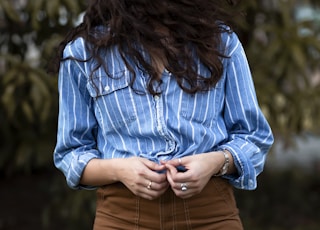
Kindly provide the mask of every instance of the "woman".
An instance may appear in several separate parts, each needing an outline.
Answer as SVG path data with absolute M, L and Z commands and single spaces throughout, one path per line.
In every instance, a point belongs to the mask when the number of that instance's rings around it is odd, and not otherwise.
M 231 30 L 231 20 L 234 16 L 223 1 L 189 0 L 90 0 L 83 23 L 70 32 L 60 46 L 59 99 L 60 106 L 57 142 L 54 154 L 54 164 L 65 174 L 69 187 L 76 189 L 97 189 L 97 205 L 94 229 L 243 229 L 233 195 L 233 187 L 250 190 L 256 189 L 256 177 L 262 171 L 267 153 L 273 142 L 273 136 L 269 126 L 259 107 L 245 54 L 236 34 Z

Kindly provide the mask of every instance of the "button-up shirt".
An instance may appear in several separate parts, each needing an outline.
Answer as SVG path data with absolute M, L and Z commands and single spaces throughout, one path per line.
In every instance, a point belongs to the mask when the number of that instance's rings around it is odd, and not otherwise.
M 70 187 L 76 189 L 82 188 L 89 189 L 93 187 L 83 186 L 79 184 L 82 173 L 89 161 L 94 158 L 107 159 L 117 158 L 142 157 L 158 163 L 162 160 L 166 160 L 223 149 L 231 152 L 238 173 L 225 176 L 233 186 L 242 189 L 255 189 L 257 185 L 257 176 L 263 169 L 267 153 L 273 142 L 272 132 L 258 104 L 251 74 L 243 47 L 235 33 L 222 33 L 222 46 L 227 58 L 222 59 L 224 70 L 220 80 L 213 88 L 206 92 L 199 92 L 195 94 L 188 94 L 179 87 L 173 75 L 166 70 L 162 74 L 160 88 L 162 93 L 157 96 L 150 95 L 146 88 L 149 76 L 141 67 L 133 66 L 136 77 L 133 87 L 129 87 L 132 75 L 121 58 L 116 46 L 104 51 L 102 55 L 107 66 L 108 75 L 102 66 L 90 78 L 90 74 L 95 65 L 95 60 L 83 61 L 79 60 L 87 60 L 89 56 L 84 39 L 78 38 L 66 46 L 64 52 L 64 57 L 74 56 L 78 61 L 69 59 L 61 63 L 59 75 L 59 109 L 57 141 L 54 153 L 54 162 L 57 168 L 63 172 Z M 199 73 L 204 76 L 209 76 L 209 70 L 195 57 Z

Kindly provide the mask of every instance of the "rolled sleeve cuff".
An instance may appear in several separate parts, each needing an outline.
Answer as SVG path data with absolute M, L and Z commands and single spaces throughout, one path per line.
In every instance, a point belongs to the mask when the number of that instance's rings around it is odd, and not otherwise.
M 82 155 L 78 157 L 74 157 L 71 163 L 71 167 L 69 168 L 68 173 L 66 176 L 67 183 L 70 188 L 77 190 L 85 189 L 86 190 L 92 190 L 97 188 L 95 186 L 91 186 L 81 185 L 80 182 L 82 174 L 85 168 L 90 160 L 98 158 L 96 154 L 92 153 L 87 153 Z
M 232 154 L 234 161 L 235 166 L 237 170 L 237 173 L 223 176 L 225 178 L 229 180 L 230 184 L 231 184 L 236 188 L 246 190 L 253 190 L 257 188 L 257 175 L 253 166 L 250 160 L 246 154 L 238 154 L 243 152 L 243 149 L 238 148 L 237 146 L 232 145 L 225 145 L 220 147 L 227 150 Z

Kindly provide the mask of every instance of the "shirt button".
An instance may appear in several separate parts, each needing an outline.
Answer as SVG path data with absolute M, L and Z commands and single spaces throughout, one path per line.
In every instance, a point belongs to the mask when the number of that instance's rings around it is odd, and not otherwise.
M 108 86 L 105 86 L 104 90 L 107 91 L 111 90 L 110 89 L 110 86 L 106 85 Z
M 157 102 L 159 100 L 159 96 L 155 95 L 157 96 L 154 96 L 154 98 Z

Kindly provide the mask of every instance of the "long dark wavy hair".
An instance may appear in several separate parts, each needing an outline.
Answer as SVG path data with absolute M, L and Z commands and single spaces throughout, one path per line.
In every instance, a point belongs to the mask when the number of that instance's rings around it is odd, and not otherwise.
M 221 33 L 230 31 L 235 17 L 230 5 L 236 4 L 231 0 L 106 0 L 90 0 L 82 23 L 71 31 L 59 45 L 57 59 L 52 68 L 56 73 L 58 71 L 64 49 L 67 44 L 79 37 L 84 38 L 90 45 L 90 58 L 94 58 L 98 64 L 95 69 L 102 66 L 108 71 L 107 66 L 99 55 L 103 49 L 117 45 L 119 52 L 127 67 L 133 74 L 131 81 L 131 88 L 136 77 L 133 66 L 130 65 L 128 60 L 134 60 L 134 64 L 141 66 L 149 74 L 148 91 L 154 95 L 159 94 L 158 90 L 154 88 L 155 83 L 161 84 L 161 72 L 157 68 L 156 61 L 148 61 L 142 53 L 146 51 L 152 60 L 158 60 L 175 78 L 178 84 L 185 92 L 193 94 L 199 91 L 205 91 L 215 86 L 221 77 L 223 70 L 221 58 L 226 58 L 221 51 Z M 200 60 L 208 69 L 211 76 L 201 76 L 197 70 L 197 64 L 194 57 L 196 55 Z M 97 35 L 92 32 L 102 25 L 108 32 Z M 91 74 L 93 76 L 94 68 Z

